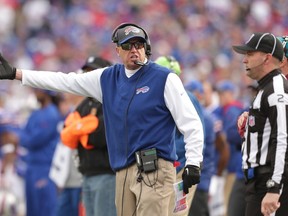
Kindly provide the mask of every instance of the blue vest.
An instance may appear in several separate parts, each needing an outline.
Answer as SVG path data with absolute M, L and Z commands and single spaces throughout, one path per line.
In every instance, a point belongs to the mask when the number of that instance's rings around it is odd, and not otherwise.
M 170 112 L 166 106 L 164 98 L 164 92 L 166 80 L 170 71 L 166 68 L 151 62 L 144 66 L 131 77 L 127 78 L 123 65 L 117 64 L 104 70 L 100 80 L 103 96 L 103 108 L 110 163 L 112 168 L 117 171 L 130 165 L 135 162 L 135 152 L 140 150 L 149 149 L 155 147 L 157 150 L 158 157 L 171 161 L 176 161 L 176 153 L 174 139 L 175 124 Z

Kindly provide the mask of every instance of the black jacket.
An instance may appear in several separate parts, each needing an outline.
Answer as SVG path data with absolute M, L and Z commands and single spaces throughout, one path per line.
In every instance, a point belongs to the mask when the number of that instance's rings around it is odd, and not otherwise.
M 99 121 L 99 125 L 94 132 L 90 133 L 88 140 L 88 144 L 95 147 L 92 149 L 85 149 L 79 142 L 78 147 L 78 153 L 80 162 L 79 167 L 79 171 L 85 176 L 90 176 L 102 174 L 114 174 L 110 166 L 105 134 L 104 121 L 103 117 L 102 104 L 96 100 L 91 98 L 85 98 L 81 103 L 76 109 L 79 113 L 81 117 L 88 115 L 91 111 L 92 108 L 96 108 L 97 112 L 96 116 L 98 117 Z

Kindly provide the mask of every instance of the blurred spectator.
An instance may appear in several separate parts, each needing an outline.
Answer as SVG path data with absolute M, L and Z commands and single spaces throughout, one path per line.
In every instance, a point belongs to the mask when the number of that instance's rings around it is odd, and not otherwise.
M 232 216 L 244 216 L 245 214 L 246 207 L 245 196 L 245 180 L 242 168 L 242 162 L 241 165 L 237 166 L 235 180 L 233 184 L 229 198 L 227 211 L 227 215 Z M 256 96 L 258 91 L 257 88 L 258 84 L 255 82 L 251 83 L 253 84 L 247 86 L 247 92 L 250 97 L 250 103 L 251 105 L 253 101 Z M 245 111 L 249 111 L 249 107 L 245 107 Z M 240 134 L 241 138 L 243 135 Z
M 51 168 L 49 172 L 49 176 L 58 187 L 58 196 L 57 205 L 56 216 L 79 216 L 79 207 L 81 204 L 81 194 L 82 176 L 79 172 L 77 168 L 76 162 L 78 157 L 77 155 L 77 151 L 64 146 L 60 139 L 56 147 L 53 157 Z M 75 107 L 80 103 L 83 98 L 82 96 L 64 93 L 60 102 L 58 106 L 61 114 L 63 118 L 63 122 L 61 122 L 61 127 L 58 128 L 59 132 L 62 130 L 64 124 L 64 120 L 70 112 L 74 111 Z
M 215 172 L 216 163 L 215 158 L 215 140 L 216 134 L 214 128 L 214 118 L 211 113 L 207 112 L 205 108 L 201 106 L 203 110 L 203 115 L 205 130 L 204 128 L 205 134 L 204 140 L 203 161 L 202 173 L 201 175 L 200 182 L 197 187 L 195 194 L 190 207 L 189 216 L 205 216 L 209 215 L 209 210 L 208 203 L 210 182 L 212 177 Z M 203 105 L 203 97 L 204 91 L 203 86 L 201 82 L 197 80 L 192 80 L 184 87 L 189 91 L 194 94 L 199 102 Z
M 287 79 L 288 77 L 288 35 L 286 36 L 281 36 L 277 37 L 281 42 L 283 46 L 284 50 L 284 56 L 283 61 L 281 66 L 281 70 L 284 75 L 285 75 Z
M 221 119 L 223 123 L 223 131 L 225 132 L 229 145 L 230 153 L 230 157 L 227 166 L 227 173 L 226 177 L 224 190 L 225 206 L 227 208 L 230 195 L 232 187 L 234 183 L 236 176 L 240 178 L 241 174 L 243 177 L 243 173 L 241 171 L 242 160 L 241 151 L 241 146 L 242 140 L 238 132 L 237 124 L 237 120 L 240 115 L 244 110 L 243 104 L 239 101 L 237 101 L 237 88 L 232 82 L 227 80 L 223 80 L 217 84 L 216 88 L 218 92 L 219 96 L 219 106 L 215 112 Z
M 19 130 L 19 126 L 15 118 L 15 114 L 4 108 L 5 104 L 4 95 L 2 91 L 0 94 L 0 204 L 0 215 L 19 216 L 25 216 L 25 200 L 23 183 L 22 179 L 17 171 L 18 145 L 18 140 L 17 131 Z
M 58 109 L 58 101 L 56 93 L 46 90 L 34 89 L 35 94 L 39 104 L 39 108 L 33 111 L 29 117 L 25 126 L 19 133 L 19 145 L 23 147 L 28 151 L 25 160 L 27 167 L 26 173 L 24 174 L 25 182 L 26 208 L 27 212 L 26 215 L 33 216 L 55 216 L 57 201 L 57 190 L 55 184 L 50 180 L 49 175 L 52 159 L 56 145 L 59 139 L 58 125 L 62 118 Z
M 213 121 L 214 125 L 213 126 L 216 137 L 215 138 L 215 172 L 211 179 L 209 190 L 209 199 L 208 203 L 209 209 L 209 215 L 214 216 L 220 216 L 224 215 L 225 211 L 224 195 L 225 175 L 226 169 L 230 154 L 230 150 L 229 145 L 227 141 L 225 132 L 223 130 L 223 123 L 221 118 L 215 114 L 219 105 L 219 96 L 215 90 L 213 85 L 208 80 L 203 80 L 202 83 L 204 93 L 202 97 L 203 97 L 203 102 L 206 112 L 213 116 Z

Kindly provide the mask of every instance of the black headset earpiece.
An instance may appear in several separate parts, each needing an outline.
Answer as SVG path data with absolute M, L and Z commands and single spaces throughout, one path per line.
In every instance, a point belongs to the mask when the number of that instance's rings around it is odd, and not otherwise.
M 169 63 L 176 62 L 176 60 L 173 56 L 167 55 L 169 56 L 165 56 L 165 57 Z
M 170 68 L 173 68 L 176 61 L 176 59 L 172 56 L 169 55 L 165 56 L 165 57 L 168 62 L 169 62 L 170 66 Z
M 145 52 L 148 57 L 152 54 L 151 49 L 151 45 L 149 37 L 146 31 L 141 27 L 135 24 L 131 23 L 123 23 L 119 25 L 113 30 L 112 35 L 112 37 L 111 38 L 113 43 L 117 43 L 118 45 L 119 40 L 118 35 L 117 33 L 119 29 L 125 28 L 127 26 L 134 26 L 140 29 L 144 32 L 146 41 L 145 48 Z

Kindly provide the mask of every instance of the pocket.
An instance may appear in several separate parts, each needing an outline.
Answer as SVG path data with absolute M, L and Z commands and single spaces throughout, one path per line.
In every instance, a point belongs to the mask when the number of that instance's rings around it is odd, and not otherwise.
M 155 189 L 162 189 L 168 187 L 172 187 L 173 189 L 173 184 L 175 183 L 176 179 L 176 170 L 172 162 L 166 161 L 164 159 L 160 158 L 158 160 L 158 169 L 155 171 L 151 173 L 148 173 L 147 176 L 150 180 L 150 181 L 154 179 L 156 180 L 156 184 L 154 186 Z M 144 174 L 145 176 L 147 175 L 145 174 Z
M 255 179 L 251 179 L 250 181 L 249 179 L 246 185 L 245 194 L 245 200 L 247 201 L 251 200 L 249 201 L 253 201 L 256 190 L 255 187 L 255 181 L 256 181 Z
M 262 175 L 258 175 L 255 182 L 255 192 L 259 195 L 264 197 L 267 192 L 267 190 L 266 183 L 269 178 L 270 178 L 270 174 L 260 174 Z

